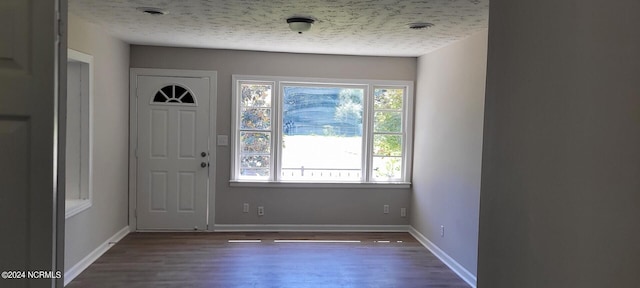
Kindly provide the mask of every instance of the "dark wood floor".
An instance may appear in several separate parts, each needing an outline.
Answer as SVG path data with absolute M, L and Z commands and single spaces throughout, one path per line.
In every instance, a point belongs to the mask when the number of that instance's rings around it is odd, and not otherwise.
M 65 287 L 258 287 L 441 287 L 470 287 L 408 233 L 297 233 L 131 233 Z M 278 243 L 273 240 L 360 240 L 360 243 Z M 261 243 L 231 243 L 227 240 L 261 239 Z

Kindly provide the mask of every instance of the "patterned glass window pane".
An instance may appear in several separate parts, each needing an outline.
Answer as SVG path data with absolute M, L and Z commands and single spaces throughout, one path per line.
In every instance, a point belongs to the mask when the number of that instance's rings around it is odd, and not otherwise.
M 402 173 L 402 157 L 373 157 L 373 177 L 377 179 L 401 179 Z
M 262 169 L 271 167 L 270 166 L 270 156 L 260 155 L 249 155 L 247 156 L 241 156 L 240 163 L 241 161 L 241 168 L 260 168 Z
M 268 168 L 264 169 L 248 168 L 241 168 L 240 171 L 240 176 L 249 177 L 256 177 L 265 178 L 270 176 L 270 172 Z
M 374 132 L 391 132 L 402 133 L 402 112 L 375 112 L 374 117 Z
M 267 108 L 242 108 L 241 123 L 241 129 L 258 130 L 267 130 L 271 129 L 271 109 Z
M 374 156 L 402 156 L 402 136 L 398 135 L 385 135 L 376 134 L 374 137 Z
M 271 146 L 272 112 L 272 102 L 273 84 L 265 83 L 246 83 L 240 83 L 240 88 L 238 97 L 240 109 L 239 114 L 240 145 L 239 166 L 239 176 L 249 178 L 269 178 L 271 175 L 271 156 L 272 150 Z
M 271 133 L 259 132 L 240 132 L 240 139 L 241 153 L 245 154 L 252 153 L 262 153 L 269 154 L 270 152 L 271 143 L 270 139 Z
M 404 89 L 399 89 L 376 88 L 374 91 L 374 109 L 384 109 L 401 110 L 403 106 Z
M 247 107 L 271 107 L 272 91 L 272 85 L 258 84 L 241 84 L 241 105 Z

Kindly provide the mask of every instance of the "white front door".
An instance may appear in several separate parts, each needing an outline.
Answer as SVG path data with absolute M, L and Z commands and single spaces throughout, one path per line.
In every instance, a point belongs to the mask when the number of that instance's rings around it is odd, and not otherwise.
M 207 224 L 209 164 L 209 124 L 210 78 L 201 78 L 154 76 L 137 76 L 138 125 L 137 206 L 137 230 L 159 229 L 180 230 L 205 230 Z

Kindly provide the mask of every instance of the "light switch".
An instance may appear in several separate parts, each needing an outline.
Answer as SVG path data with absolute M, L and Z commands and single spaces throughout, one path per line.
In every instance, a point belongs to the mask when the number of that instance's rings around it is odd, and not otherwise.
M 220 146 L 228 146 L 228 140 L 229 142 L 228 135 L 217 135 L 217 145 Z

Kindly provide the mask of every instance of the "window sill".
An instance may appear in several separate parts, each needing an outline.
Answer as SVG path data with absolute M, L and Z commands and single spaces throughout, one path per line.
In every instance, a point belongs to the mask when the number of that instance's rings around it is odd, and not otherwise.
M 364 188 L 371 189 L 369 188 L 392 189 L 406 189 L 411 187 L 411 182 L 371 182 L 367 183 L 357 182 L 343 182 L 339 183 L 333 182 L 317 182 L 313 183 L 307 182 L 281 182 L 259 181 L 247 181 L 231 180 L 229 183 L 231 187 L 253 187 L 276 188 L 342 188 L 353 189 Z
M 73 199 L 67 199 L 65 202 L 65 219 L 73 216 L 91 207 L 93 205 L 92 204 L 90 200 Z

